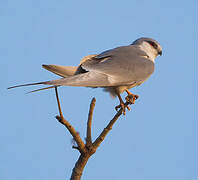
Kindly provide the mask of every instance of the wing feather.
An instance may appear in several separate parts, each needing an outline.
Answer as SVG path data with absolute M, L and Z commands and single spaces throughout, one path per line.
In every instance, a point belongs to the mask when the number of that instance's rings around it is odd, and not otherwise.
M 111 77 L 113 82 L 118 84 L 127 83 L 127 84 L 136 81 L 140 81 L 144 80 L 150 76 L 154 70 L 154 64 L 148 57 L 148 55 L 137 46 L 135 45 L 132 45 L 128 46 L 124 46 L 120 47 L 110 50 L 106 51 L 91 59 L 81 64 L 81 67 L 87 71 L 92 71 L 105 74 Z

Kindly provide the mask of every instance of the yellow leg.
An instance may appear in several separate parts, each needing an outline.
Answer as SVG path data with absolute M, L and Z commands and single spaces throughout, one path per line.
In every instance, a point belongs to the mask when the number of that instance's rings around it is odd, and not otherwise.
M 122 109 L 124 116 L 126 113 L 125 107 L 126 108 L 130 111 L 130 107 L 127 105 L 125 105 L 119 93 L 116 93 L 119 99 L 120 103 L 119 105 L 115 107 L 116 111 L 120 108 Z
M 134 104 L 135 102 L 135 100 L 137 100 L 139 96 L 131 93 L 129 90 L 124 90 L 127 92 L 128 96 L 125 97 L 127 98 L 125 98 L 127 102 L 131 103 L 129 104 Z

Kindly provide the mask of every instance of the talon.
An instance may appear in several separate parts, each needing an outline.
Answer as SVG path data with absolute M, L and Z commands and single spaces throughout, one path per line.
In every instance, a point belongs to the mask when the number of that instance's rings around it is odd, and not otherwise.
M 129 95 L 125 97 L 125 99 L 128 103 L 133 104 L 134 104 L 135 100 L 132 95 Z
M 120 109 L 125 110 L 125 106 L 124 103 L 119 103 L 121 104 L 117 106 L 116 105 L 115 110 L 118 111 L 118 109 L 122 108 Z
M 126 108 L 124 104 L 122 102 L 121 106 L 121 110 L 122 108 L 123 115 L 126 115 L 126 111 L 125 108 Z
M 126 106 L 129 112 L 131 109 L 127 104 L 127 106 Z
M 125 97 L 125 100 L 131 104 L 132 104 L 133 97 L 129 95 Z
M 128 95 L 125 97 L 127 98 L 125 98 L 128 103 L 133 104 L 135 103 L 135 99 L 136 100 L 140 97 L 137 95 L 133 94 L 128 90 L 126 88 L 125 92 L 126 91 Z
M 130 103 L 130 104 L 134 104 L 135 103 L 135 99 L 136 100 L 140 97 L 137 95 L 131 94 L 127 94 L 129 95 L 125 97 L 126 101 Z
M 126 111 L 123 111 L 123 115 L 126 115 Z
M 116 109 L 114 110 L 119 111 L 117 110 L 121 108 L 124 116 L 125 114 L 126 116 L 126 108 L 127 108 L 129 112 L 131 109 L 128 105 L 126 105 L 123 103 L 122 103 L 114 108 Z
M 134 95 L 136 101 L 138 98 L 140 97 L 138 95 Z
M 115 109 L 117 112 L 120 107 L 121 109 L 121 105 L 119 105 L 115 107 Z
M 127 101 L 128 102 L 124 103 L 119 93 L 120 92 L 116 92 L 117 95 L 119 99 L 120 103 L 119 105 L 115 107 L 115 109 L 117 112 L 119 108 L 120 110 L 121 108 L 123 115 L 126 115 L 126 107 L 128 110 L 129 111 L 132 109 L 127 105 L 133 103 L 131 101 L 134 99 L 132 95 L 132 97 L 129 96 L 125 98 Z

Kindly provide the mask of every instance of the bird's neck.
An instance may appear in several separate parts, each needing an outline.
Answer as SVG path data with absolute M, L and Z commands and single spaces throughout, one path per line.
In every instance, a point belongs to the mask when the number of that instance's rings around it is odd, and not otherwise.
M 157 57 L 157 53 L 156 50 L 149 45 L 147 44 L 149 43 L 141 43 L 143 44 L 139 45 L 140 49 L 144 51 L 145 53 L 146 51 L 146 53 L 149 57 L 150 60 L 154 62 L 155 62 L 155 58 Z

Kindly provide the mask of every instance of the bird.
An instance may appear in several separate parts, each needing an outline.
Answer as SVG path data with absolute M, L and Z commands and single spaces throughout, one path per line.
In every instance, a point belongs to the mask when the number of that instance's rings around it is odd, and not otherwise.
M 49 71 L 50 71 L 62 77 L 60 79 L 40 82 L 18 85 L 7 88 L 10 89 L 24 86 L 39 85 L 51 85 L 51 86 L 44 88 L 39 89 L 34 91 L 47 89 L 62 86 L 88 87 L 97 88 L 97 87 L 104 88 L 105 91 L 110 93 L 112 97 L 118 97 L 120 104 L 114 108 L 117 110 L 122 109 L 123 114 L 126 114 L 126 108 L 130 110 L 129 104 L 134 104 L 136 100 L 139 96 L 132 93 L 128 90 L 134 87 L 140 85 L 149 78 L 154 71 L 155 64 L 155 60 L 158 55 L 162 56 L 162 48 L 160 44 L 155 40 L 151 38 L 145 37 L 141 37 L 136 40 L 131 44 L 124 46 L 120 46 L 103 52 L 99 54 L 94 54 L 86 56 L 81 60 L 78 66 L 47 65 L 43 64 L 42 67 Z M 125 98 L 128 104 L 124 103 L 121 95 L 125 90 L 128 95 Z

